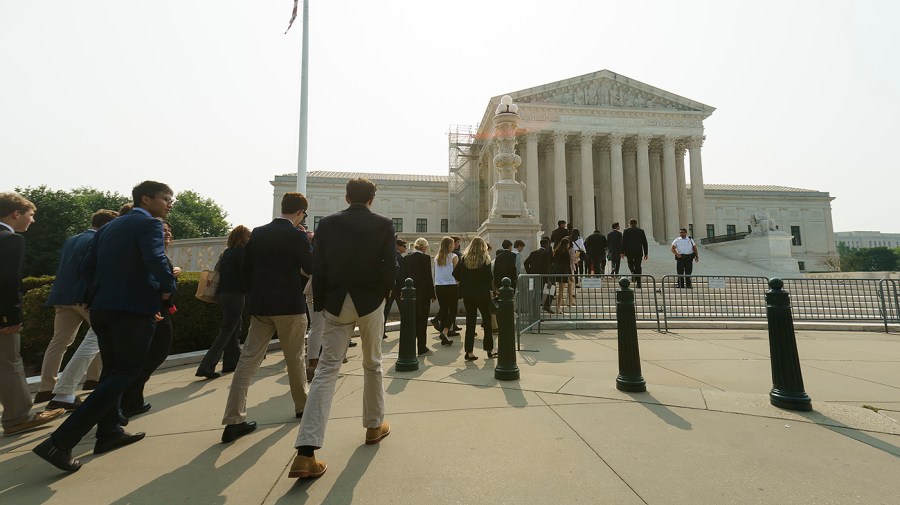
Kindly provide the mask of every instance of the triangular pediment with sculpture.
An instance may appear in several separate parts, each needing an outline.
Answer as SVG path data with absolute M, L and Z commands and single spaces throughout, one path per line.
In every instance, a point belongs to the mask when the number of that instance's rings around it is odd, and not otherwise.
M 715 109 L 706 105 L 668 92 L 612 72 L 605 70 L 590 74 L 515 92 L 509 94 L 517 104 L 547 104 L 592 107 L 601 107 L 703 112 L 710 115 Z

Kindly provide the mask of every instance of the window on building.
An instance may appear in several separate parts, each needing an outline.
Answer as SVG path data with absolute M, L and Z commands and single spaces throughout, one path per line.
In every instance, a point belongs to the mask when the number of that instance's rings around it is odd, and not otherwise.
M 315 232 L 317 228 L 322 217 L 323 216 L 315 216 L 314 219 L 313 223 L 313 227 L 312 231 Z
M 715 235 L 715 225 L 711 224 L 707 224 L 706 227 L 706 233 L 708 238 L 710 237 L 714 237 Z
M 441 233 L 446 233 L 449 231 L 448 220 L 449 219 L 441 219 L 440 224 L 440 228 Z
M 802 245 L 801 235 L 799 226 L 792 226 L 790 227 L 792 238 L 792 245 L 798 246 Z
M 728 224 L 730 225 L 726 225 L 726 232 L 728 236 L 736 235 L 736 225 Z
M 805 271 L 805 262 L 803 261 L 798 261 L 798 267 L 800 271 Z
M 427 218 L 417 218 L 416 223 L 416 232 L 419 233 L 427 233 Z
M 393 223 L 395 230 L 396 233 L 402 233 L 403 231 L 403 218 L 392 218 Z

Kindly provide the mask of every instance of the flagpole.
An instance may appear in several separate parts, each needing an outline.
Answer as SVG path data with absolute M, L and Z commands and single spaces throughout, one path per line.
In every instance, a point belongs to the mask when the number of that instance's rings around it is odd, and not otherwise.
M 302 0 L 303 4 L 302 21 L 302 32 L 301 80 L 300 111 L 299 140 L 296 191 L 305 195 L 307 191 L 306 177 L 307 175 L 307 144 L 308 122 L 308 51 L 309 29 L 309 10 L 308 8 L 309 0 Z

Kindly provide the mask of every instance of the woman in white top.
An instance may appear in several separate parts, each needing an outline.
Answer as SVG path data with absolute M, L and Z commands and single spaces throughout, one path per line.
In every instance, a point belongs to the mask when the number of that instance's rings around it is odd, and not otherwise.
M 435 328 L 439 331 L 442 345 L 450 345 L 454 342 L 448 339 L 447 334 L 452 330 L 457 316 L 458 296 L 457 282 L 453 275 L 453 271 L 458 262 L 458 258 L 453 252 L 454 240 L 448 236 L 444 236 L 441 241 L 439 251 L 434 261 L 434 274 L 435 294 L 440 307 L 436 317 L 433 321 Z

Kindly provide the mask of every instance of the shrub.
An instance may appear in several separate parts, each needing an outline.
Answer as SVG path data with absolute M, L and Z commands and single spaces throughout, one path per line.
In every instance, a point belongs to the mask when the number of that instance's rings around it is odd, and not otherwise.
M 21 287 L 22 292 L 26 293 L 31 290 L 45 285 L 51 285 L 55 281 L 55 276 L 45 275 L 44 276 L 32 277 L 26 277 L 22 280 Z

